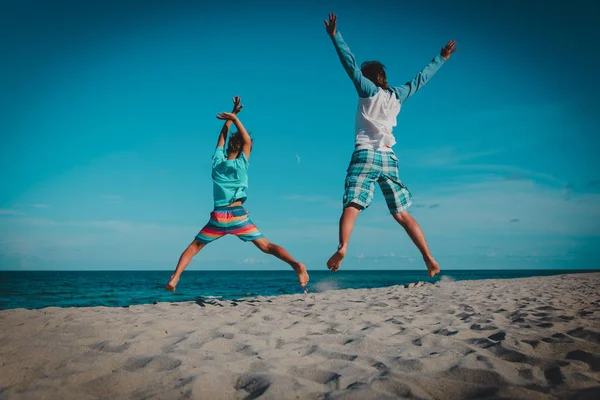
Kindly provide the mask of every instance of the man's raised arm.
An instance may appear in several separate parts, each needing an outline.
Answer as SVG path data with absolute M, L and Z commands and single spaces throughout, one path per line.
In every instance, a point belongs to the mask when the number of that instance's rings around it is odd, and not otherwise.
M 332 41 L 343 67 L 353 82 L 359 96 L 365 98 L 371 97 L 377 93 L 378 89 L 376 85 L 368 79 L 364 77 L 356 62 L 355 58 L 351 52 L 348 46 L 344 41 L 341 34 L 336 31 L 337 17 L 333 12 L 329 16 L 329 21 L 325 20 L 326 30 Z
M 450 41 L 441 51 L 439 55 L 434 58 L 424 69 L 419 72 L 415 78 L 403 85 L 391 88 L 397 96 L 398 100 L 402 103 L 414 94 L 425 85 L 428 81 L 439 69 L 443 65 L 445 61 L 449 59 L 451 54 L 457 50 L 456 41 Z

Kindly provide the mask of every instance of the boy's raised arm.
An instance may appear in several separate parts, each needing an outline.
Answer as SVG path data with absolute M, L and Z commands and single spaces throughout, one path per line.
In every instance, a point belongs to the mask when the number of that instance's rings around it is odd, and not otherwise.
M 224 147 L 229 130 L 232 123 L 232 120 L 226 120 L 219 134 L 217 145 L 217 147 Z M 239 96 L 235 96 L 232 100 L 234 105 L 233 104 L 233 109 L 232 114 L 235 115 L 243 109 L 243 105 L 240 104 L 241 100 Z
M 336 31 L 337 17 L 333 12 L 329 16 L 329 21 L 325 20 L 326 31 L 331 38 L 339 58 L 346 72 L 353 82 L 359 96 L 365 98 L 371 97 L 377 93 L 378 89 L 376 85 L 368 79 L 364 77 L 356 62 L 355 58 L 351 52 L 348 46 L 344 41 L 341 34 Z
M 252 145 L 252 140 L 249 134 L 242 123 L 239 119 L 235 113 L 228 113 L 224 112 L 217 115 L 218 119 L 226 120 L 228 122 L 233 122 L 242 138 L 243 143 L 242 147 L 242 151 L 246 157 L 246 159 L 249 159 Z
M 442 48 L 440 55 L 436 56 L 424 69 L 419 72 L 415 78 L 401 86 L 393 87 L 392 89 L 395 93 L 399 101 L 402 103 L 414 94 L 425 85 L 430 78 L 436 73 L 446 60 L 450 59 L 450 55 L 456 51 L 456 41 L 449 41 L 446 46 Z

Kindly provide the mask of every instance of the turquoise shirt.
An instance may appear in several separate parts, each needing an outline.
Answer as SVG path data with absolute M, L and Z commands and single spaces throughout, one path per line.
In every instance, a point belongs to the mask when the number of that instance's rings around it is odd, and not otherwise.
M 247 197 L 246 191 L 248 187 L 248 178 L 247 173 L 249 162 L 245 155 L 242 151 L 237 159 L 227 160 L 223 146 L 218 146 L 214 153 L 212 163 L 212 172 L 214 204 L 215 207 L 221 207 L 228 206 L 237 201 L 245 201 Z

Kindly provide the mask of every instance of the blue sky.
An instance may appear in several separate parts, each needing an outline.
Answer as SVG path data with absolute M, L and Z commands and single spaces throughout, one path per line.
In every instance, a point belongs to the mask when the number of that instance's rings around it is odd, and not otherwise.
M 331 10 L 338 14 L 338 26 L 358 60 L 378 59 L 387 65 L 389 82 L 400 85 L 413 77 L 452 38 L 460 48 L 424 89 L 404 104 L 395 130 L 401 177 L 414 196 L 411 212 L 421 224 L 433 252 L 443 268 L 598 268 L 600 237 L 600 164 L 598 159 L 599 93 L 597 35 L 600 11 L 594 1 L 572 1 L 563 5 L 537 1 L 476 2 L 382 1 L 377 7 L 361 2 L 228 2 L 224 5 L 176 1 L 29 1 L 0 3 L 0 50 L 4 60 L 0 68 L 0 130 L 2 137 L 0 157 L 0 269 L 172 269 L 182 251 L 207 220 L 212 207 L 210 160 L 221 124 L 214 115 L 231 107 L 231 96 L 241 95 L 245 108 L 240 117 L 255 139 L 250 168 L 249 210 L 252 219 L 270 240 L 283 246 L 312 269 L 321 269 L 336 247 L 344 177 L 352 150 L 356 95 L 325 32 L 323 20 Z M 379 190 L 371 207 L 359 217 L 343 269 L 424 269 L 412 242 L 388 214 Z M 229 236 L 207 247 L 192 263 L 190 269 L 287 269 L 284 264 Z

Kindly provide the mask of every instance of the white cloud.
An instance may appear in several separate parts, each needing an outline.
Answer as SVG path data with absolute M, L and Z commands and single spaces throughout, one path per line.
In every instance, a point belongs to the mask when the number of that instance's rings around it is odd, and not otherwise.
M 301 160 L 298 154 L 296 154 L 297 162 L 299 165 Z
M 107 221 L 61 221 L 48 219 L 21 217 L 0 219 L 0 254 L 12 254 L 24 257 L 43 254 L 43 260 L 81 260 L 89 258 L 93 261 L 111 261 L 123 262 L 127 260 L 170 260 L 177 257 L 198 231 L 198 227 L 160 225 L 155 223 L 111 220 Z
M 471 165 L 454 165 L 448 166 L 449 168 L 474 171 L 497 173 L 502 173 L 505 177 L 505 179 L 512 180 L 529 180 L 544 183 L 554 184 L 567 189 L 569 184 L 553 175 L 529 170 L 515 166 L 488 164 L 473 164 Z
M 585 193 L 573 194 L 568 201 L 562 195 L 563 189 L 546 185 L 540 185 L 533 182 L 520 180 L 514 181 L 497 178 L 482 182 L 464 184 L 456 183 L 447 185 L 442 188 L 435 188 L 429 193 L 424 193 L 422 203 L 440 203 L 447 212 L 433 213 L 428 210 L 417 209 L 419 222 L 424 221 L 425 225 L 439 232 L 504 232 L 512 235 L 525 234 L 558 234 L 584 236 L 600 236 L 600 193 Z M 519 215 L 518 223 L 507 224 L 507 220 L 516 222 L 515 215 Z
M 455 166 L 461 164 L 462 162 L 500 153 L 501 149 L 491 149 L 476 151 L 468 151 L 455 147 L 448 146 L 441 147 L 397 150 L 399 157 L 408 164 L 420 167 L 440 167 Z
M 10 215 L 14 216 L 21 215 L 25 215 L 27 214 L 23 212 L 18 210 L 12 209 L 0 209 L 0 215 Z

